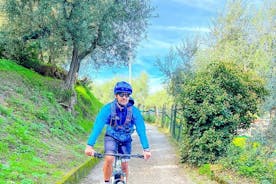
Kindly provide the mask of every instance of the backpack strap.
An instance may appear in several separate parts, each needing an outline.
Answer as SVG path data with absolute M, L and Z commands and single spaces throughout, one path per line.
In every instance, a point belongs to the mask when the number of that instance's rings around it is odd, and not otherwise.
M 115 127 L 117 124 L 117 120 L 118 120 L 116 112 L 116 101 L 113 101 L 111 104 L 111 111 L 110 126 L 111 126 Z
M 133 112 L 132 111 L 132 106 L 127 107 L 127 113 L 125 121 L 123 125 L 119 126 L 117 121 L 119 120 L 119 117 L 117 116 L 116 109 L 117 102 L 115 101 L 114 100 L 111 104 L 111 111 L 110 126 L 114 127 L 115 129 L 119 129 L 130 128 L 127 126 L 129 126 L 132 119 Z
M 127 107 L 127 113 L 126 118 L 124 124 L 125 125 L 131 124 L 129 123 L 131 122 L 133 113 L 132 112 L 132 106 L 128 106 L 130 107 Z

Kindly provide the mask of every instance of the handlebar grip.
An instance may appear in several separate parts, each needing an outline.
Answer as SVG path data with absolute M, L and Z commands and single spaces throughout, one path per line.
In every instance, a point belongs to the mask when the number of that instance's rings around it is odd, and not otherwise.
M 103 158 L 103 154 L 99 153 L 94 153 L 94 157 L 97 158 Z
M 134 154 L 136 155 L 132 155 L 132 157 L 140 158 L 144 158 L 144 155 L 138 154 Z

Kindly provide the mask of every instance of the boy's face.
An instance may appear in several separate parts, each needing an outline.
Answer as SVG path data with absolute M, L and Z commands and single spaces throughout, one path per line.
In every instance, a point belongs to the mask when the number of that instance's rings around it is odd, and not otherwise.
M 129 100 L 129 94 L 127 93 L 121 92 L 123 93 L 119 93 L 115 95 L 115 96 L 118 101 L 118 103 L 124 106 L 128 104 Z

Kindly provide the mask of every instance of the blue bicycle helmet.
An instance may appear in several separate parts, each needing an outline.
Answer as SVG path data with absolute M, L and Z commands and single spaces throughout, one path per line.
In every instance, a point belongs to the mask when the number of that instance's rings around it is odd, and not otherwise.
M 117 82 L 114 88 L 114 94 L 117 94 L 123 92 L 127 93 L 132 94 L 132 88 L 130 84 L 124 81 L 120 81 L 122 82 Z

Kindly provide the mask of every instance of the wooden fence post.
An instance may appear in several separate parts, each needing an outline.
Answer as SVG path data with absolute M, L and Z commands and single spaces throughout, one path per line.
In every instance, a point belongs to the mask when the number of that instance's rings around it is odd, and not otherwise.
M 173 113 L 174 111 L 173 116 L 173 134 L 172 134 L 175 139 L 176 137 L 176 130 L 175 132 L 176 126 L 176 117 L 177 107 L 175 103 L 174 107 L 173 111 L 174 109 Z
M 159 121 L 159 116 L 158 107 L 156 106 L 154 106 L 155 119 L 155 123 Z
M 180 123 L 178 127 L 179 128 L 178 131 L 177 141 L 179 141 L 181 136 L 182 128 L 182 124 Z
M 158 117 L 158 110 L 157 106 L 154 106 L 154 113 L 156 117 L 157 119 Z
M 171 107 L 171 113 L 170 120 L 170 124 L 169 129 L 172 136 L 172 132 L 173 120 L 173 104 Z
M 161 121 L 161 127 L 164 128 L 165 122 L 165 112 L 166 114 L 165 107 L 165 103 L 162 108 L 162 112 Z

